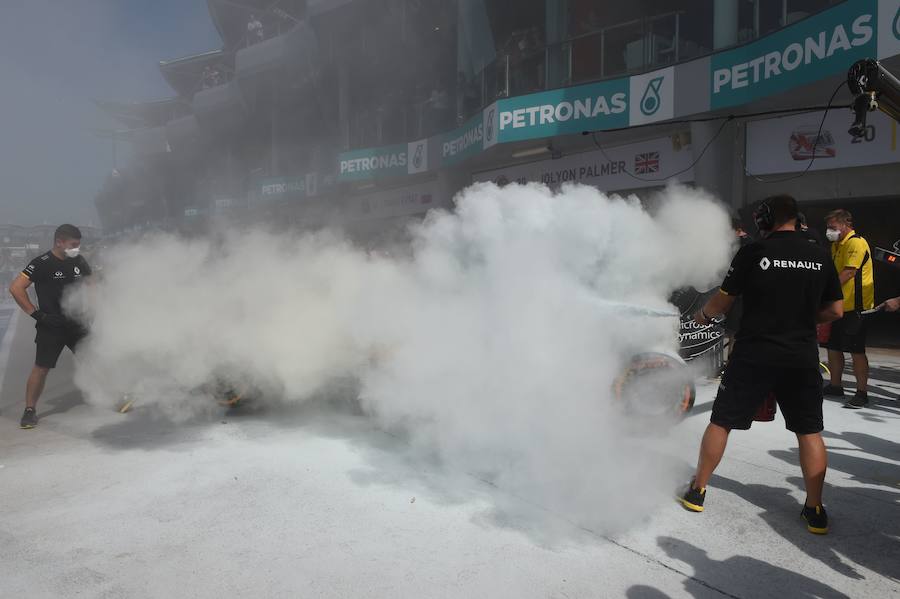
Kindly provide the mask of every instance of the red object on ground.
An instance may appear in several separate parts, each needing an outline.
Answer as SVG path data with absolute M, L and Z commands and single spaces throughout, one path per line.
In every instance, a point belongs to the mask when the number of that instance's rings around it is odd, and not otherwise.
M 765 422 L 773 421 L 777 412 L 777 402 L 774 393 L 769 393 L 764 402 L 760 407 L 754 417 L 754 421 Z
M 830 338 L 831 328 L 831 322 L 827 323 L 817 324 L 817 342 L 821 344 L 828 342 Z

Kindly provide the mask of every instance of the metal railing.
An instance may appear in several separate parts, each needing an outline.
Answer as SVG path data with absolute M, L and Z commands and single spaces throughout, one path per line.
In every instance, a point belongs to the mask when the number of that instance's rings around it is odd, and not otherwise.
M 461 78 L 456 85 L 455 107 L 451 106 L 447 128 L 460 124 L 497 99 L 521 95 L 659 68 L 708 53 L 709 49 L 683 36 L 682 27 L 683 11 L 675 11 L 582 32 L 556 43 L 502 53 L 470 78 Z M 434 120 L 445 121 L 440 116 L 434 117 L 427 101 L 403 107 L 406 139 L 414 139 L 436 133 Z M 356 130 L 350 146 L 363 147 L 385 143 L 393 135 L 384 135 L 380 127 L 369 123 L 367 132 Z M 358 119 L 350 128 L 358 129 Z
M 457 91 L 457 120 L 461 121 L 497 99 L 634 73 L 664 66 L 701 55 L 709 51 L 699 44 L 684 38 L 681 29 L 682 12 L 678 11 L 595 29 L 540 48 L 515 54 L 503 53 L 469 80 L 461 81 Z

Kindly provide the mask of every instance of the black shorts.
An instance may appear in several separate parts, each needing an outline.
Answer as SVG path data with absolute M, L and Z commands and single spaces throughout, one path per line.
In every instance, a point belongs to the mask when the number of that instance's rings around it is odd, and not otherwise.
M 86 336 L 86 331 L 80 327 L 49 327 L 37 323 L 35 340 L 36 346 L 36 352 L 35 365 L 44 368 L 55 368 L 59 357 L 64 347 L 68 347 L 74 353 L 78 344 Z
M 823 429 L 822 406 L 823 402 L 822 379 L 817 367 L 793 368 L 750 364 L 742 360 L 730 360 L 727 365 L 712 409 L 711 422 L 728 429 L 748 430 L 752 424 L 754 416 L 770 392 L 774 392 L 779 407 L 784 417 L 787 429 L 798 434 L 820 433 Z
M 867 331 L 866 317 L 853 312 L 847 313 L 840 319 L 832 323 L 829 341 L 821 345 L 826 349 L 854 354 L 865 354 Z

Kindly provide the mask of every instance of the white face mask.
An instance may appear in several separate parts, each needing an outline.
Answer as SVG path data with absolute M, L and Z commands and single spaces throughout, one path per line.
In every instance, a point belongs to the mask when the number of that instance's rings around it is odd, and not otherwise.
M 69 248 L 64 250 L 64 252 L 67 258 L 75 258 L 79 256 L 80 254 L 80 249 L 81 248 L 78 247 L 74 248 Z
M 839 230 L 830 228 L 826 230 L 826 238 L 831 242 L 835 242 L 839 240 L 841 234 Z

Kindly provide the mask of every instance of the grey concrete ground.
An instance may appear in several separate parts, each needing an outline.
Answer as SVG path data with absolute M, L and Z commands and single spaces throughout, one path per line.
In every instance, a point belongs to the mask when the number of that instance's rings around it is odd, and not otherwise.
M 548 540 L 519 527 L 496 509 L 503 492 L 476 480 L 454 481 L 452 491 L 443 475 L 405 460 L 398 440 L 376 431 L 357 415 L 304 419 L 303 415 L 266 414 L 176 426 L 143 409 L 124 415 L 88 407 L 71 382 L 72 361 L 66 357 L 51 378 L 41 404 L 39 428 L 19 431 L 25 375 L 33 358 L 32 323 L 21 317 L 7 337 L 8 361 L 0 395 L 0 597 L 618 597 L 641 598 L 688 597 L 900 597 L 900 354 L 873 352 L 873 407 L 853 412 L 827 400 L 825 412 L 830 459 L 826 498 L 833 529 L 825 538 L 808 534 L 798 515 L 803 496 L 794 439 L 777 420 L 732 437 L 726 457 L 712 482 L 704 514 L 688 513 L 674 503 L 662 506 L 638 527 L 612 539 L 558 519 L 562 537 Z M 681 426 L 698 439 L 706 423 L 716 383 L 702 383 L 695 411 Z M 694 459 L 695 443 L 683 460 L 687 472 Z M 521 513 L 540 508 L 522 500 Z M 0 330 L 9 315 L 0 308 Z

